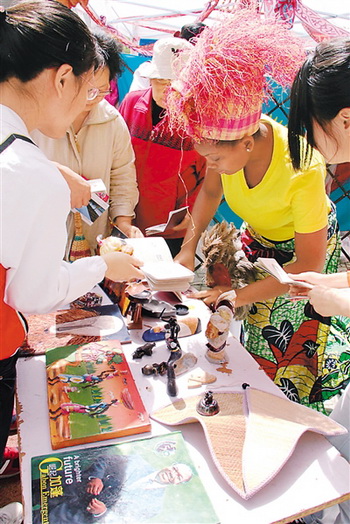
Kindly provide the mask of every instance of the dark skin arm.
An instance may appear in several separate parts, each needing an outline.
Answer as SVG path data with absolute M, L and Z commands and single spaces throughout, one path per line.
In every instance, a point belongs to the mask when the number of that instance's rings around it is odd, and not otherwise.
M 327 231 L 327 226 L 319 231 L 313 233 L 303 234 L 295 233 L 295 245 L 296 261 L 288 266 L 288 273 L 295 274 L 305 271 L 322 271 L 324 265 L 326 253 Z M 237 307 L 259 301 L 263 301 L 269 299 L 288 293 L 289 286 L 280 284 L 274 277 L 267 277 L 266 279 L 250 284 L 241 289 L 236 290 L 237 297 L 234 305 Z M 207 305 L 215 303 L 220 294 L 231 289 L 222 287 L 214 287 L 214 288 L 206 290 L 193 294 L 192 297 L 202 299 Z

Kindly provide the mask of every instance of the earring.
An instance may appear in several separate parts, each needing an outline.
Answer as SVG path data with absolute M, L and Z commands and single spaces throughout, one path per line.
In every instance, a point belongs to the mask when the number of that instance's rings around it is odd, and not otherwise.
M 246 149 L 247 152 L 250 152 L 251 150 L 248 146 Z

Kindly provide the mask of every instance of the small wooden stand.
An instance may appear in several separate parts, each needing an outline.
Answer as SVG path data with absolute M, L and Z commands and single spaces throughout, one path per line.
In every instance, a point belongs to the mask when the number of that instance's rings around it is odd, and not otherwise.
M 150 300 L 151 296 L 151 292 L 143 287 L 140 291 L 140 285 L 136 284 L 135 286 L 131 286 L 127 288 L 125 294 L 130 302 L 126 312 L 126 316 L 130 316 L 130 320 L 127 324 L 128 329 L 142 329 L 142 305 Z

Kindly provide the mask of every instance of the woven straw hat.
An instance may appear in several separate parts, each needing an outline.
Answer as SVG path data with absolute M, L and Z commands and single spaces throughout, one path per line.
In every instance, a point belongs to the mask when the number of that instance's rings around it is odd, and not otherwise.
M 186 55 L 183 51 L 189 50 L 193 47 L 189 42 L 183 39 L 174 37 L 159 39 L 155 44 L 154 43 L 152 61 L 142 64 L 142 69 L 141 76 L 152 79 L 167 79 L 171 80 L 175 79 L 175 73 L 173 69 L 173 64 L 176 59 L 180 59 L 182 63 L 186 59 Z

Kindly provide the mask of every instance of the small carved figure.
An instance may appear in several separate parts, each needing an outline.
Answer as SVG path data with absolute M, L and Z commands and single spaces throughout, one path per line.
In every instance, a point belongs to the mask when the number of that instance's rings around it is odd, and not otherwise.
M 206 357 L 209 362 L 218 364 L 228 360 L 225 350 L 231 322 L 233 315 L 232 311 L 227 305 L 220 305 L 214 313 L 212 313 L 209 319 L 205 334 L 207 338 L 207 345 L 208 349 L 206 353 Z
M 218 403 L 213 397 L 213 395 L 212 391 L 208 391 L 206 392 L 205 392 L 204 396 L 198 403 L 196 408 L 198 413 L 201 415 L 206 416 L 212 416 L 216 414 L 220 411 Z
M 140 346 L 136 349 L 132 355 L 133 359 L 140 359 L 145 355 L 150 357 L 153 353 L 153 349 L 156 343 L 152 342 L 148 342 L 141 346 Z
M 167 320 L 167 324 L 165 326 L 166 331 L 165 336 L 166 344 L 170 352 L 170 356 L 167 363 L 167 379 L 168 377 L 167 390 L 169 396 L 177 396 L 177 389 L 175 377 L 175 362 L 180 359 L 182 355 L 182 351 L 180 345 L 178 341 L 178 336 L 180 329 L 180 327 L 177 321 L 176 317 L 171 317 Z
M 160 375 L 162 376 L 166 374 L 167 370 L 167 363 L 164 361 L 159 364 L 155 363 L 151 365 L 145 365 L 142 369 L 142 373 L 145 375 Z

